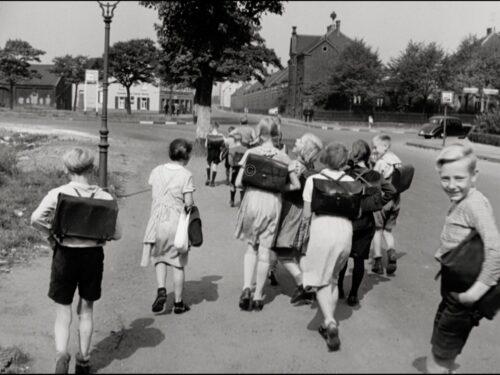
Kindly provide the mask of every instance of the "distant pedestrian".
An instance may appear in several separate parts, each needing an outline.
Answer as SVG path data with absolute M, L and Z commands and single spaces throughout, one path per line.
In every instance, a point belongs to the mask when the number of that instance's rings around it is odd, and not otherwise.
M 225 146 L 225 138 L 223 134 L 219 132 L 219 124 L 216 120 L 213 125 L 211 123 L 210 131 L 206 137 L 205 146 L 207 149 L 207 165 L 206 169 L 207 175 L 207 179 L 205 185 L 213 187 L 215 186 L 215 180 L 217 173 L 217 167 L 221 160 L 221 152 Z
M 498 283 L 500 276 L 500 235 L 498 231 L 490 202 L 480 191 L 475 188 L 477 177 L 477 158 L 473 151 L 470 147 L 458 144 L 454 144 L 442 149 L 436 160 L 436 168 L 440 177 L 441 186 L 451 201 L 451 206 L 446 215 L 444 226 L 441 235 L 441 245 L 435 255 L 436 259 L 441 262 L 444 256 L 466 240 L 473 229 L 478 233 L 483 243 L 484 251 L 484 260 L 479 274 L 475 282 L 466 291 L 459 293 L 454 292 L 457 285 L 450 285 L 443 272 L 441 274 L 441 300 L 435 316 L 431 341 L 432 347 L 431 354 L 427 359 L 427 373 L 449 373 L 454 370 L 456 358 L 462 351 L 473 327 L 478 325 L 483 316 L 478 310 L 475 304 L 487 293 L 490 288 Z
M 228 137 L 230 139 L 234 139 L 234 143 L 229 146 L 227 159 L 229 167 L 230 193 L 230 199 L 229 203 L 231 207 L 235 207 L 235 196 L 238 189 L 236 186 L 236 180 L 240 167 L 239 163 L 243 157 L 248 147 L 243 146 L 241 142 L 242 138 L 240 134 L 235 134 Z M 240 204 L 243 199 L 244 193 L 244 188 L 240 188 Z
M 76 310 L 79 318 L 78 330 L 79 334 L 78 345 L 79 351 L 76 355 L 75 373 L 90 373 L 90 359 L 91 339 L 93 331 L 93 308 L 94 302 L 100 299 L 103 273 L 104 249 L 105 241 L 68 236 L 60 239 L 53 235 L 52 230 L 51 218 L 55 212 L 59 193 L 75 196 L 93 197 L 97 199 L 112 200 L 112 196 L 98 186 L 89 184 L 89 179 L 93 170 L 93 157 L 88 149 L 76 147 L 67 152 L 62 159 L 70 182 L 49 191 L 31 216 L 31 225 L 46 235 L 53 248 L 49 293 L 49 297 L 56 303 L 56 314 L 54 332 L 56 351 L 55 373 L 68 373 L 70 357 L 68 350 L 72 317 L 72 304 L 75 292 L 78 287 L 79 299 Z M 113 240 L 121 238 L 121 230 L 120 225 L 117 221 Z
M 150 258 L 155 268 L 157 284 L 157 295 L 151 309 L 155 313 L 161 313 L 165 308 L 167 300 L 166 282 L 167 274 L 167 268 L 171 267 L 173 271 L 174 297 L 174 313 L 180 314 L 191 310 L 183 301 L 183 297 L 185 274 L 184 269 L 188 261 L 188 253 L 179 253 L 174 245 L 174 241 L 178 223 L 182 210 L 189 211 L 194 203 L 193 194 L 195 190 L 192 173 L 186 167 L 191 157 L 192 144 L 183 138 L 173 139 L 169 146 L 170 163 L 159 165 L 152 170 L 148 182 L 152 187 L 152 200 L 150 217 L 145 231 L 142 266 L 147 266 Z
M 373 125 L 374 121 L 372 115 L 369 115 L 368 118 L 368 125 L 369 129 L 371 129 Z

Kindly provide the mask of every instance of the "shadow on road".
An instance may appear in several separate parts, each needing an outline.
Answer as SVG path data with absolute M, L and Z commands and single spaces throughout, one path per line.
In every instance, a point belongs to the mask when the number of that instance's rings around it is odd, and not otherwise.
M 158 328 L 146 328 L 153 323 L 155 319 L 149 318 L 141 318 L 135 320 L 130 324 L 130 328 L 122 328 L 119 332 L 112 331 L 108 337 L 97 343 L 91 353 L 92 372 L 108 367 L 114 360 L 120 360 L 128 358 L 134 354 L 139 348 L 150 348 L 158 346 L 166 337 Z

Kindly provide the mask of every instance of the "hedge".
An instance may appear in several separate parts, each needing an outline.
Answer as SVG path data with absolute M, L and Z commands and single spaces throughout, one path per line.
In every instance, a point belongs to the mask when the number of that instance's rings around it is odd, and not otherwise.
M 469 133 L 468 138 L 471 142 L 479 143 L 496 146 L 500 146 L 500 135 L 489 134 L 483 133 L 482 133 L 473 132 Z

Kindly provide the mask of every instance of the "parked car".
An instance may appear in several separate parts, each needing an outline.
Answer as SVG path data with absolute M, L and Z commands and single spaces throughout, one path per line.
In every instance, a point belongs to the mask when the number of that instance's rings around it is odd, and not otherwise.
M 442 138 L 443 134 L 444 122 L 445 116 L 433 116 L 429 118 L 428 123 L 424 124 L 418 134 L 420 136 L 422 136 L 427 139 L 434 137 L 438 137 Z M 446 116 L 446 136 L 457 136 L 463 138 L 468 134 L 471 129 L 471 127 L 462 123 L 462 120 L 459 118 L 450 116 Z

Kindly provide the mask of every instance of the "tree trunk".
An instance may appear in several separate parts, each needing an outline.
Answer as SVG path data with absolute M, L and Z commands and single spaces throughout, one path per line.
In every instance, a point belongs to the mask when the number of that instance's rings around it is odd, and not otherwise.
M 126 90 L 127 96 L 126 95 L 125 105 L 127 112 L 128 115 L 131 115 L 130 95 L 130 86 L 126 86 Z
M 209 131 L 210 126 L 211 112 L 211 98 L 213 82 L 213 77 L 201 77 L 196 86 L 196 90 L 194 99 L 194 103 L 198 105 L 197 110 L 197 122 L 196 137 L 199 139 L 205 139 Z
M 10 84 L 10 109 L 13 110 L 14 106 L 14 82 L 11 81 Z
M 173 114 L 173 86 L 170 86 L 169 97 L 169 102 L 167 108 L 167 114 L 169 114 L 172 118 Z
M 77 82 L 75 82 L 75 96 L 73 104 L 73 111 L 76 111 L 77 102 L 78 94 L 78 87 L 79 83 Z

